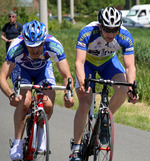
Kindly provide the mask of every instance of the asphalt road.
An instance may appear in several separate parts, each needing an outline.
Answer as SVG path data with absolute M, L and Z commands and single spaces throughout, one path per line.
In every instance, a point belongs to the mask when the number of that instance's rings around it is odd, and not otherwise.
M 115 124 L 115 138 L 114 161 L 150 161 L 150 132 L 147 132 L 133 128 L 125 126 L 119 124 Z M 69 159 L 69 154 L 71 153 L 70 148 L 70 140 L 73 136 L 73 121 L 75 113 L 75 111 L 66 109 L 67 108 L 61 108 L 57 106 L 55 106 L 53 115 L 50 121 L 49 120 L 50 132 L 50 148 L 52 153 L 50 156 L 50 160 L 53 161 L 68 161 Z M 13 130 L 13 113 L 15 108 L 9 106 L 9 102 L 7 98 L 3 95 L 1 91 L 0 92 L 0 110 L 1 108 L 0 117 L 0 135 L 1 133 L 0 140 L 0 161 L 10 161 L 9 154 L 9 138 L 13 139 L 14 135 Z

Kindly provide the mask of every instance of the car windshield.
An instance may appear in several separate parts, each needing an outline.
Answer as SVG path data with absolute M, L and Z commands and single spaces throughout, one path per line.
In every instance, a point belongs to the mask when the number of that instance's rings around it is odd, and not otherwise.
M 135 16 L 138 12 L 140 10 L 130 10 L 127 16 Z
M 123 21 L 123 23 L 133 24 L 135 22 L 127 18 L 124 18 Z

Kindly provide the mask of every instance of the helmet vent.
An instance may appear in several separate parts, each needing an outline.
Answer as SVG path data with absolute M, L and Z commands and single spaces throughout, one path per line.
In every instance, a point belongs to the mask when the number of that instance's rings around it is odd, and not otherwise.
M 33 31 L 31 34 L 31 39 L 35 40 L 34 39 L 34 37 L 35 33 Z
M 106 13 L 106 16 L 108 20 L 109 18 L 108 13 Z
M 114 12 L 111 8 L 111 16 L 114 16 Z
M 115 23 L 114 22 L 114 18 L 111 18 L 111 24 Z
M 42 35 L 41 33 L 37 38 L 39 40 Z
M 30 38 L 25 34 L 23 35 L 26 37 L 24 38 L 28 40 Z
M 110 24 L 108 22 L 104 20 L 104 23 L 108 25 Z

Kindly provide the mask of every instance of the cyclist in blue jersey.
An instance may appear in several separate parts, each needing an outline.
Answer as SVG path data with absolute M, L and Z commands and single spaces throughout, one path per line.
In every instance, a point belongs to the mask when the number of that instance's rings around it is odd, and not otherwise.
M 7 78 L 11 75 L 12 81 L 14 86 L 18 75 L 21 75 L 21 83 L 26 84 L 42 84 L 47 81 L 51 85 L 55 85 L 55 79 L 52 67 L 51 57 L 54 57 L 54 61 L 55 61 L 58 69 L 63 78 L 65 87 L 67 85 L 69 77 L 72 78 L 67 60 L 65 55 L 64 50 L 60 42 L 55 38 L 51 35 L 47 34 L 46 26 L 42 23 L 37 21 L 32 21 L 25 24 L 23 27 L 22 35 L 13 41 L 8 51 L 0 72 L 0 83 L 1 89 L 5 95 L 10 99 L 10 105 L 16 107 L 14 114 L 15 138 L 14 145 L 10 151 L 10 158 L 13 160 L 22 160 L 23 157 L 22 140 L 21 140 L 23 133 L 25 118 L 27 112 L 31 101 L 31 90 L 21 90 L 21 94 L 16 98 L 15 94 L 9 86 L 7 82 Z M 52 114 L 55 96 L 55 91 L 50 90 L 48 91 L 44 91 L 45 95 L 44 102 L 44 108 L 49 120 Z M 40 138 L 38 137 L 40 145 L 38 146 L 39 150 L 45 150 L 46 147 L 42 144 L 43 138 L 43 127 L 39 131 Z M 73 106 L 74 102 L 73 96 L 69 101 L 65 94 L 64 99 L 65 106 L 69 108 Z M 73 82 L 72 85 L 73 88 Z
M 92 91 L 93 83 L 91 83 L 88 90 L 88 94 L 85 93 L 84 83 L 84 79 L 88 77 L 90 73 L 94 79 L 95 75 L 97 71 L 101 78 L 113 80 L 118 81 L 125 81 L 133 83 L 136 77 L 136 69 L 134 63 L 134 48 L 133 39 L 131 35 L 127 29 L 122 26 L 122 16 L 120 12 L 113 7 L 106 7 L 105 9 L 101 9 L 98 14 L 98 21 L 92 22 L 86 26 L 80 31 L 76 48 L 75 73 L 76 73 L 75 84 L 76 91 L 78 98 L 79 102 L 79 106 L 75 116 L 74 123 L 74 140 L 73 151 L 70 157 L 70 161 L 81 161 L 81 150 L 82 148 L 80 144 L 81 143 L 81 139 L 85 126 L 87 115 L 89 111 L 92 100 Z M 138 96 L 133 98 L 131 87 L 127 88 L 123 86 L 113 86 L 114 90 L 114 94 L 110 101 L 109 107 L 114 114 L 119 107 L 123 104 L 126 98 L 128 90 L 131 92 L 128 93 L 129 101 L 135 104 L 138 100 Z M 124 68 L 117 58 L 116 51 L 122 48 L 123 54 Z M 105 137 L 106 129 L 105 127 L 102 127 L 103 130 L 100 134 L 100 138 L 101 142 L 106 143 L 107 141 Z

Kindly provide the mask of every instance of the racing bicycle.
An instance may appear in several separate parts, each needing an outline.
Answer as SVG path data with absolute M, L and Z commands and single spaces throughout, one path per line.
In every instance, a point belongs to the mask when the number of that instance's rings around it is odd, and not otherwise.
M 85 81 L 85 88 L 87 92 L 87 90 L 91 82 L 102 84 L 102 91 L 100 92 L 95 92 L 95 88 L 94 86 L 93 93 L 93 99 L 91 107 L 89 113 L 86 125 L 82 139 L 81 143 L 82 149 L 82 154 L 81 152 L 82 157 L 82 161 L 88 161 L 91 157 L 89 156 L 93 156 L 93 161 L 112 161 L 113 159 L 114 145 L 114 125 L 113 116 L 108 106 L 109 104 L 108 96 L 109 90 L 109 86 L 114 85 L 132 86 L 132 90 L 133 96 L 137 96 L 137 81 L 134 81 L 133 85 L 132 83 L 122 82 L 109 80 L 99 79 L 92 79 L 90 74 L 89 76 Z M 95 103 L 95 95 L 101 95 L 101 98 L 100 105 L 98 109 L 98 113 L 94 113 Z M 71 148 L 73 144 L 73 138 L 71 141 Z
M 21 78 L 19 75 L 15 84 L 16 94 L 16 96 L 18 96 L 20 92 L 20 89 L 27 89 L 32 91 L 32 101 L 27 114 L 26 117 L 26 123 L 25 127 L 26 131 L 24 134 L 23 141 L 23 161 L 49 161 L 49 155 L 51 152 L 49 148 L 50 143 L 49 134 L 49 129 L 47 116 L 44 110 L 43 105 L 43 97 L 44 95 L 43 90 L 67 90 L 68 93 L 67 94 L 68 99 L 70 99 L 71 96 L 73 96 L 73 94 L 71 86 L 71 78 L 68 79 L 68 83 L 67 86 L 49 86 L 46 82 L 42 85 L 24 84 L 20 84 L 21 80 Z M 44 135 L 46 148 L 44 151 L 39 151 L 38 148 L 38 130 L 41 125 L 44 131 Z M 13 147 L 13 143 L 10 138 L 9 143 L 10 141 L 10 145 L 11 149 Z

